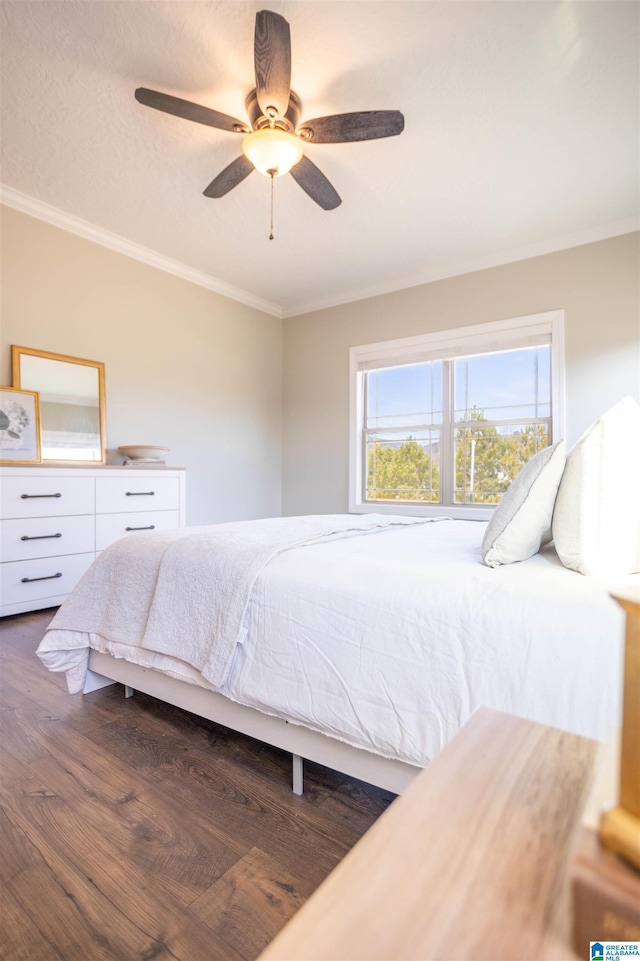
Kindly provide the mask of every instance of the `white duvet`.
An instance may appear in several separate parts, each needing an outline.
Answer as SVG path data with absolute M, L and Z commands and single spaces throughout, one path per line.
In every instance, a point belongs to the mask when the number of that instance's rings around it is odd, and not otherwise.
M 623 613 L 601 582 L 565 569 L 551 548 L 522 563 L 491 569 L 481 563 L 480 546 L 485 525 L 477 522 L 445 520 L 438 523 L 386 529 L 372 536 L 350 537 L 288 549 L 273 556 L 255 579 L 244 617 L 244 627 L 219 690 L 237 702 L 284 717 L 376 753 L 422 765 L 433 757 L 478 706 L 486 706 L 605 741 L 619 720 Z M 194 667 L 179 659 L 89 631 L 65 629 L 49 631 L 38 652 L 49 669 L 84 671 L 87 646 L 157 668 L 192 683 L 212 687 Z

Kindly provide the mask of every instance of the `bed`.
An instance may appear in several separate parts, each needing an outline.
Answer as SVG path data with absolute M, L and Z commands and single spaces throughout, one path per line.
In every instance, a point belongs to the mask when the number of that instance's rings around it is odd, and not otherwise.
M 238 522 L 127 537 L 104 551 L 54 617 L 37 653 L 49 670 L 66 672 L 71 693 L 88 692 L 114 680 L 124 684 L 127 695 L 137 689 L 286 750 L 293 754 L 294 791 L 302 791 L 302 757 L 400 793 L 479 707 L 485 706 L 605 742 L 619 720 L 623 616 L 604 581 L 566 568 L 551 543 L 521 562 L 488 567 L 481 552 L 488 525 L 477 521 L 371 515 L 331 515 Z

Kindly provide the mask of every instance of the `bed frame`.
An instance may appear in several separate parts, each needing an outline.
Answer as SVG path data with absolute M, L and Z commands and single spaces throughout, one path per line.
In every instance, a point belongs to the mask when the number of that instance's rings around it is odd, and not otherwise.
M 278 717 L 239 704 L 222 695 L 167 676 L 156 671 L 101 652 L 90 651 L 89 667 L 83 693 L 86 694 L 116 682 L 125 685 L 125 696 L 129 697 L 137 690 L 197 715 L 291 753 L 293 791 L 300 796 L 303 792 L 303 760 L 307 759 L 398 794 L 402 794 L 422 769 L 412 764 L 383 757 Z

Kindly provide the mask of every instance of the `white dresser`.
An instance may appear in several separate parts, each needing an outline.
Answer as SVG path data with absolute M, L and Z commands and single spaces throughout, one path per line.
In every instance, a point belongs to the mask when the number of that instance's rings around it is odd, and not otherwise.
M 33 466 L 35 467 L 0 467 L 0 617 L 60 605 L 98 554 L 116 539 L 143 531 L 168 529 L 185 526 L 185 470 L 177 468 L 162 468 Z

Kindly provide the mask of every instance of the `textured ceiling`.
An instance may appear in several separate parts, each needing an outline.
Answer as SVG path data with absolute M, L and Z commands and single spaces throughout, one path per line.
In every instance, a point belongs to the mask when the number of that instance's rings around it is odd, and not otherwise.
M 379 2 L 270 2 L 269 7 L 290 21 L 292 42 L 292 87 L 303 101 L 302 119 L 355 110 L 401 109 L 407 125 L 400 136 L 368 143 L 306 146 L 306 152 L 331 181 L 344 201 L 338 209 L 325 213 L 287 176 L 275 182 L 275 240 L 269 241 L 269 181 L 256 172 L 220 201 L 204 198 L 202 192 L 216 174 L 240 153 L 241 137 L 142 107 L 133 97 L 138 85 L 160 90 L 245 119 L 244 98 L 252 87 L 254 14 L 265 5 L 252 2 L 52 0 L 2 0 L 0 37 L 2 142 L 0 175 L 7 203 L 37 210 L 44 205 L 117 238 L 192 270 L 194 277 L 273 312 L 287 315 L 633 229 L 638 214 L 638 6 L 636 2 L 432 0 Z

